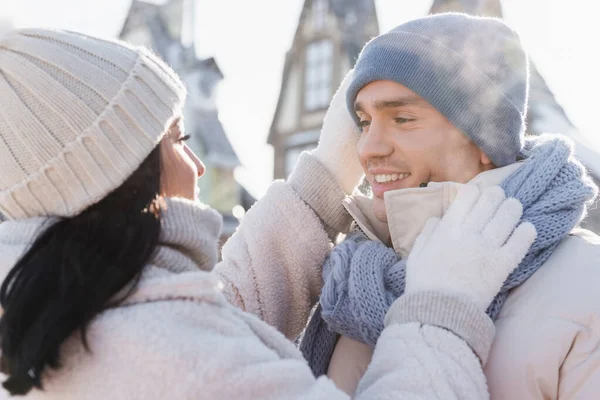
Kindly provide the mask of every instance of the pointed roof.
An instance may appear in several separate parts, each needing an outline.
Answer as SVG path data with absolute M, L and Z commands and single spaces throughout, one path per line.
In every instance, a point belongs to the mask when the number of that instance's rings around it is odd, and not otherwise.
M 132 0 L 128 13 L 118 37 L 121 38 L 125 36 L 132 30 L 136 29 L 140 25 L 145 24 L 148 17 L 156 13 L 157 5 L 138 0 Z
M 194 49 L 190 47 L 184 48 L 183 62 L 181 68 L 187 70 L 197 68 L 214 71 L 216 73 L 216 77 L 220 80 L 224 79 L 224 75 L 215 58 L 213 57 L 209 57 L 205 59 L 198 58 L 196 57 Z
M 437 13 L 454 11 L 457 12 L 462 12 L 473 15 L 493 17 L 502 17 L 502 8 L 499 0 L 434 0 L 430 12 L 432 14 Z
M 366 25 L 366 23 L 371 18 L 377 19 L 376 10 L 374 0 L 329 0 L 329 5 L 331 10 L 339 19 L 346 19 L 350 15 L 354 17 L 349 19 L 348 23 L 351 25 L 356 26 L 362 21 L 362 25 Z
M 375 4 L 375 0 L 326 0 L 329 11 L 338 19 L 338 25 L 342 32 L 342 40 L 346 50 L 353 56 L 352 61 L 355 60 L 363 46 L 370 38 L 366 32 L 366 28 L 372 21 L 379 28 Z M 302 22 L 306 19 L 314 0 L 305 0 L 293 40 L 293 44 L 298 39 Z
M 204 74 L 199 84 L 203 91 L 202 85 L 207 83 L 211 87 L 223 78 L 223 74 L 214 58 L 199 59 L 196 55 L 194 46 L 184 47 L 179 37 L 173 37 L 169 28 L 169 20 L 166 15 L 170 6 L 179 6 L 182 0 L 173 0 L 160 4 L 153 4 L 138 0 L 133 0 L 129 11 L 120 34 L 121 39 L 130 32 L 143 27 L 150 32 L 153 50 L 157 53 L 173 67 L 177 73 L 183 75 L 190 71 L 199 70 Z M 192 137 L 199 141 L 205 154 L 205 160 L 210 162 L 214 165 L 231 168 L 242 165 L 230 142 L 218 117 L 217 111 L 210 111 L 193 111 L 199 127 Z M 183 11 L 174 10 L 178 13 Z
M 161 57 L 171 63 L 174 61 L 169 59 L 168 49 L 175 40 L 171 36 L 163 18 L 161 18 L 160 5 L 138 0 L 133 0 L 126 18 L 118 38 L 124 38 L 132 31 L 134 31 L 141 26 L 145 26 L 148 30 L 152 38 L 152 50 L 159 54 Z
M 342 48 L 349 57 L 351 65 L 354 65 L 355 61 L 366 42 L 370 39 L 369 35 L 366 28 L 372 21 L 379 31 L 379 27 L 375 4 L 374 0 L 327 0 L 329 11 L 337 18 L 338 26 L 341 30 L 342 34 Z M 305 0 L 300 16 L 294 36 L 291 49 L 286 53 L 279 95 L 277 103 L 267 139 L 267 143 L 273 144 L 273 139 L 275 132 L 275 126 L 285 93 L 287 80 L 293 62 L 297 61 L 297 56 L 294 51 L 294 46 L 299 38 L 301 25 L 306 19 L 314 0 Z
M 333 13 L 337 18 L 342 31 L 342 42 L 345 49 L 351 60 L 351 65 L 353 65 L 363 47 L 370 38 L 367 35 L 367 27 L 370 23 L 374 22 L 377 27 L 379 26 L 377 16 L 375 4 L 374 0 L 329 0 L 329 6 Z

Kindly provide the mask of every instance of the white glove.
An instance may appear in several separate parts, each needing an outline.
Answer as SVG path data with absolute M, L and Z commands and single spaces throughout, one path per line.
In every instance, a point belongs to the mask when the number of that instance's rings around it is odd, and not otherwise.
M 346 93 L 354 75 L 352 69 L 344 79 L 333 97 L 328 110 L 325 116 L 318 145 L 316 149 L 311 152 L 328 170 L 334 177 L 346 194 L 351 194 L 361 181 L 364 173 L 359 161 L 357 146 L 359 135 L 358 129 L 346 106 Z
M 431 218 L 416 241 L 407 261 L 406 292 L 427 291 L 438 291 L 466 296 L 472 300 L 484 311 L 488 308 L 508 276 L 520 264 L 536 237 L 536 229 L 532 224 L 527 222 L 517 225 L 522 215 L 522 204 L 514 198 L 505 199 L 504 191 L 496 185 L 481 192 L 476 185 L 465 185 L 459 190 L 456 198 L 442 219 Z

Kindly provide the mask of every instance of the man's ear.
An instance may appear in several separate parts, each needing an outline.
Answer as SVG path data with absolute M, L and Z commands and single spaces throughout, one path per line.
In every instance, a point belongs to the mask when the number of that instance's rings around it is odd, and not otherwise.
M 480 161 L 483 166 L 487 169 L 490 168 L 494 168 L 494 166 L 492 162 L 488 156 L 482 151 L 480 150 L 481 155 L 480 156 Z

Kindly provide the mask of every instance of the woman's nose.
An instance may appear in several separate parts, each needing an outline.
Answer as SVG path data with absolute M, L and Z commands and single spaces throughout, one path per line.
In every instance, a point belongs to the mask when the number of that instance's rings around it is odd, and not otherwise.
M 186 147 L 186 151 L 195 164 L 197 168 L 198 172 L 198 178 L 202 177 L 204 175 L 205 171 L 205 166 L 203 163 L 193 151 L 187 146 Z

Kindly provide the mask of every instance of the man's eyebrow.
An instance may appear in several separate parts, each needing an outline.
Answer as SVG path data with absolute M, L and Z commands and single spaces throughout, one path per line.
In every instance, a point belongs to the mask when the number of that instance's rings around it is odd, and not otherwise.
M 426 101 L 420 97 L 416 96 L 405 96 L 396 98 L 384 100 L 378 100 L 373 103 L 374 108 L 379 111 L 386 109 L 392 108 L 396 108 L 411 105 L 426 107 L 430 107 Z M 355 102 L 354 108 L 356 112 L 364 112 L 364 108 L 360 102 Z

